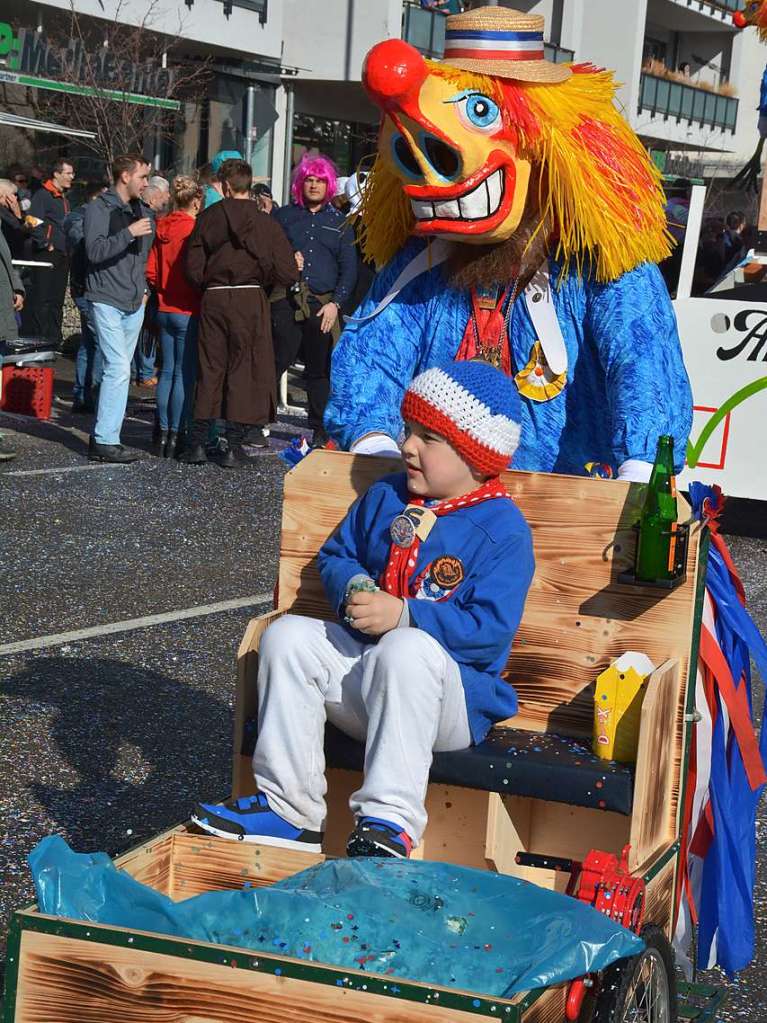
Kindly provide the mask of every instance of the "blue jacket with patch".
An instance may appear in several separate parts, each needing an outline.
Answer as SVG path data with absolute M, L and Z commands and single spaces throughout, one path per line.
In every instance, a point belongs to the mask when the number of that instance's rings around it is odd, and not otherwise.
M 560 266 L 550 259 L 554 306 L 567 351 L 567 380 L 563 390 L 548 401 L 535 401 L 520 393 L 522 407 L 521 442 L 514 459 L 514 469 L 583 475 L 586 462 L 608 463 L 615 473 L 629 458 L 653 463 L 659 434 L 674 436 L 677 472 L 682 466 L 692 419 L 692 397 L 668 291 L 656 265 L 645 263 L 609 283 L 599 284 L 585 269 L 582 277 L 574 273 L 557 285 Z M 379 314 L 367 322 L 348 324 L 332 354 L 331 392 L 325 415 L 326 430 L 345 450 L 367 433 L 382 432 L 396 440 L 402 426 L 400 407 L 405 389 L 416 374 L 455 359 L 470 315 L 470 293 L 452 288 L 439 264 L 411 280 Z M 524 295 L 515 302 L 508 325 L 514 373 L 525 368 L 537 337 Z M 388 292 L 402 270 L 425 245 L 422 240 L 412 240 L 378 275 L 356 316 L 369 315 Z
M 427 538 L 421 543 L 411 581 L 411 592 L 408 602 L 410 625 L 425 631 L 440 643 L 460 667 L 473 742 L 481 742 L 494 723 L 517 713 L 517 698 L 513 687 L 500 678 L 522 615 L 525 599 L 535 570 L 531 534 L 523 515 L 511 500 L 499 497 L 439 517 Z M 322 546 L 318 557 L 320 574 L 331 606 L 343 617 L 346 589 L 353 576 L 364 573 L 379 582 L 389 557 L 391 521 L 408 505 L 407 477 L 403 472 L 378 481 L 352 507 L 334 535 Z M 430 566 L 444 555 L 461 561 L 464 578 L 450 591 L 440 590 L 435 600 L 429 573 Z M 376 641 L 350 629 L 357 639 Z

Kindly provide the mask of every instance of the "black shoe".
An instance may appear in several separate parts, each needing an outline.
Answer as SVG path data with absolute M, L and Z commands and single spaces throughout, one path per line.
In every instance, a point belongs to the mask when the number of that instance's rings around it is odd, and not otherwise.
M 218 451 L 213 459 L 218 466 L 222 468 L 229 469 L 239 468 L 246 463 L 240 445 L 234 445 Z
M 71 407 L 71 412 L 74 414 L 91 414 L 93 411 L 93 405 L 81 400 L 73 400 Z
M 311 445 L 312 449 L 319 448 L 325 448 L 330 440 L 330 437 L 324 429 L 316 429 L 313 433 Z
M 164 457 L 165 448 L 168 440 L 169 431 L 167 430 L 157 429 L 153 436 L 152 447 L 152 453 L 158 457 Z
M 128 452 L 121 444 L 113 445 L 96 443 L 92 436 L 90 439 L 88 456 L 89 460 L 93 461 L 118 464 L 128 464 L 138 461 L 138 456 Z
M 266 448 L 269 446 L 269 442 L 268 435 L 264 433 L 264 427 L 260 426 L 255 426 L 250 428 L 246 436 L 244 443 L 251 446 Z
M 190 433 L 185 430 L 180 430 L 177 435 L 175 449 L 173 456 L 178 459 L 184 451 L 190 447 L 192 442 Z
M 204 464 L 209 461 L 205 448 L 201 443 L 190 443 L 178 456 L 178 461 L 184 464 L 197 465 Z
M 414 843 L 409 835 L 393 823 L 373 817 L 364 817 L 359 819 L 355 828 L 347 841 L 347 857 L 380 857 L 409 858 Z
M 164 458 L 169 459 L 175 456 L 178 445 L 178 432 L 172 430 L 168 432 L 167 437 L 162 454 Z
M 228 422 L 226 429 L 226 445 L 215 454 L 214 459 L 220 467 L 228 469 L 241 467 L 246 461 L 246 457 L 242 447 L 248 427 L 240 423 Z

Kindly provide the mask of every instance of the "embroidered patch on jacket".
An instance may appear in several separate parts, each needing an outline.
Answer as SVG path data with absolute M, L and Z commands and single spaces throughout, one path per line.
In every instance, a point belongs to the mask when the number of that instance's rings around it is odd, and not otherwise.
M 433 561 L 430 570 L 430 575 L 433 581 L 440 587 L 448 590 L 453 589 L 461 583 L 464 577 L 464 569 L 462 563 L 457 557 L 445 555 Z
M 453 591 L 439 586 L 428 570 L 422 573 L 416 581 L 411 591 L 412 595 L 418 600 L 442 601 L 449 597 Z
M 525 367 L 515 375 L 514 380 L 519 392 L 533 401 L 543 402 L 553 399 L 563 391 L 567 382 L 567 373 L 554 374 L 547 362 L 540 341 L 536 340 L 532 347 L 529 360 Z

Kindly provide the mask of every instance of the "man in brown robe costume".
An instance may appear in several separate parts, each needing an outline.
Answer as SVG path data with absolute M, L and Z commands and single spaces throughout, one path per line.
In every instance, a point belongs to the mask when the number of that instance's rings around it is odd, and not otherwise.
M 188 242 L 185 267 L 190 282 L 203 292 L 198 339 L 199 366 L 191 443 L 178 459 L 194 465 L 207 461 L 205 446 L 210 420 L 226 419 L 227 451 L 216 460 L 224 467 L 235 467 L 241 460 L 243 440 L 249 426 L 273 421 L 276 403 L 276 385 L 268 292 L 273 285 L 291 286 L 299 278 L 294 252 L 279 224 L 249 199 L 252 176 L 250 165 L 241 160 L 228 160 L 220 170 L 225 198 L 200 215 Z

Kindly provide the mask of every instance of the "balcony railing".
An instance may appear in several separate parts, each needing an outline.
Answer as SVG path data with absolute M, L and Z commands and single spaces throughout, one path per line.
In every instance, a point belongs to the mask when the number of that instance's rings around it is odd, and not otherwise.
M 745 0 L 674 0 L 675 3 L 692 8 L 697 13 L 702 13 L 708 16 L 714 16 L 718 15 L 721 21 L 723 15 L 729 15 L 737 11 L 745 9 Z
M 406 2 L 403 6 L 402 38 L 428 57 L 438 59 L 444 55 L 446 15 L 438 10 L 424 9 L 417 3 Z M 549 43 L 544 43 L 545 59 L 555 63 L 573 62 L 575 56 L 574 51 Z
M 554 63 L 572 63 L 575 59 L 575 51 L 550 43 L 544 42 L 544 53 L 545 59 Z
M 665 119 L 674 118 L 678 122 L 686 120 L 704 127 L 716 128 L 735 132 L 738 112 L 738 99 L 670 80 L 643 72 L 640 79 L 639 112 L 648 112 L 655 116 L 661 116 Z
M 710 6 L 724 10 L 728 12 L 733 12 L 744 9 L 745 4 L 745 0 L 708 0 Z
M 405 3 L 403 7 L 402 39 L 409 43 L 426 56 L 432 58 L 441 58 L 444 52 L 446 16 L 438 11 L 422 8 L 419 4 L 411 3 Z

